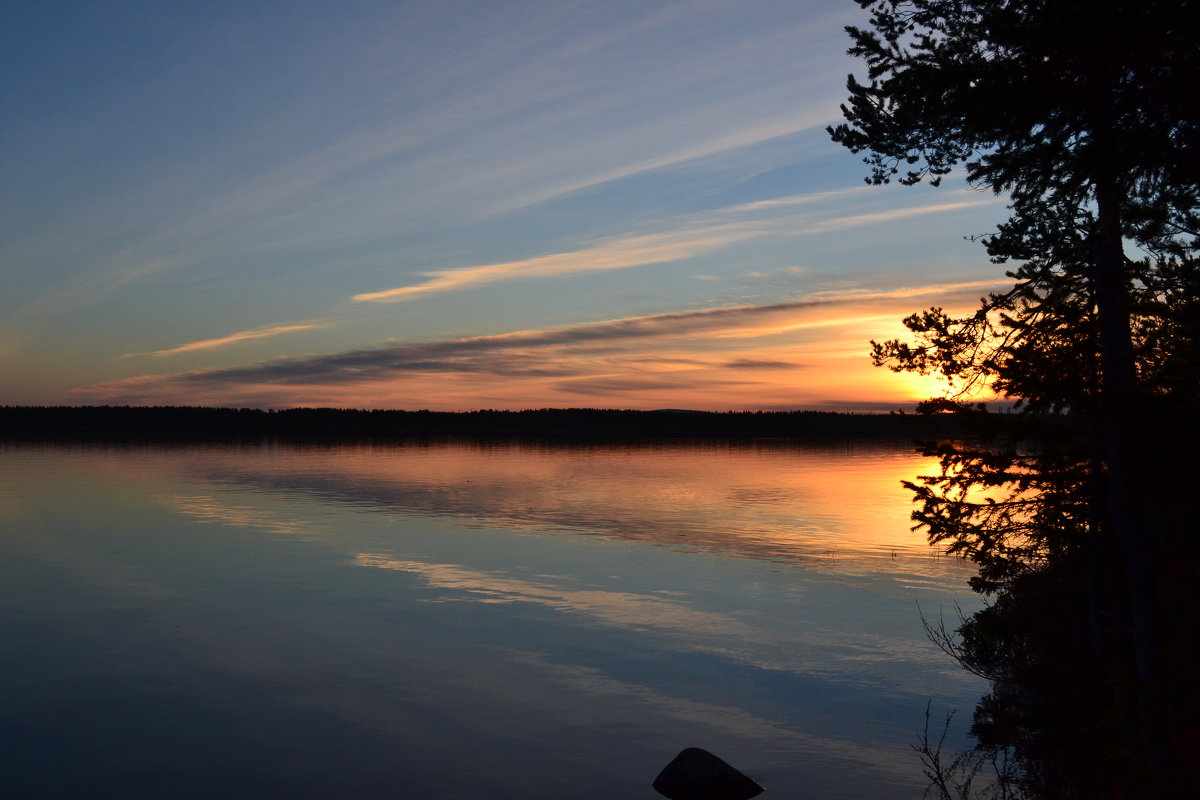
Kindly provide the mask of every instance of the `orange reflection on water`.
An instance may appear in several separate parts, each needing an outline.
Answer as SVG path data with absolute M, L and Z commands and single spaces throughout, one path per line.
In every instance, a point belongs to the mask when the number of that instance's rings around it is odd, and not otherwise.
M 911 570 L 913 558 L 933 558 L 922 533 L 910 530 L 911 497 L 900 482 L 936 471 L 936 460 L 921 456 L 904 443 L 858 442 L 822 445 L 766 441 L 751 443 L 706 443 L 575 446 L 466 442 L 424 444 L 275 447 L 262 451 L 213 452 L 188 464 L 214 481 L 389 511 L 454 517 L 469 526 L 568 531 L 663 546 L 711 551 L 733 556 L 822 563 L 842 571 Z M 948 560 L 944 568 L 959 571 L 962 566 Z

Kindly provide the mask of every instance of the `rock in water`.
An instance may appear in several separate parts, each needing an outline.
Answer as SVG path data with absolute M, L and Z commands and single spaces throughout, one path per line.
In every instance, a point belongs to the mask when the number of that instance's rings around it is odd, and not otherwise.
M 683 750 L 659 773 L 652 785 L 658 792 L 671 800 L 747 800 L 763 792 L 764 788 L 753 780 L 714 755 L 700 748 L 691 747 Z

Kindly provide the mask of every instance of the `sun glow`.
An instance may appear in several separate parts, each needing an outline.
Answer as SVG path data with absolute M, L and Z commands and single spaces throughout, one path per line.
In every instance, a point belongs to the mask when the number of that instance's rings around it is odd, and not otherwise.
M 923 375 L 913 372 L 893 372 L 888 369 L 888 383 L 910 400 L 917 401 L 952 395 L 954 390 L 949 387 L 947 382 L 943 377 L 934 375 Z

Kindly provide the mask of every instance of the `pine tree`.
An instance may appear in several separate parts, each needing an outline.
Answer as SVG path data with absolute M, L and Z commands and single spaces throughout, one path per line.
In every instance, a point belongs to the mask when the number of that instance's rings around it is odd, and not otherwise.
M 910 484 L 921 504 L 914 517 L 937 543 L 980 564 L 974 587 L 996 597 L 992 612 L 962 628 L 992 670 L 1018 650 L 977 635 L 985 628 L 1019 640 L 1016 608 L 1026 613 L 1030 594 L 1050 603 L 1057 592 L 1070 597 L 1057 607 L 1068 638 L 1105 663 L 1124 763 L 1140 762 L 1147 774 L 1164 771 L 1164 749 L 1151 730 L 1177 662 L 1177 627 L 1195 614 L 1170 610 L 1164 589 L 1186 584 L 1163 567 L 1162 554 L 1173 547 L 1200 556 L 1186 533 L 1196 511 L 1188 470 L 1196 468 L 1196 416 L 1200 406 L 1200 144 L 1200 55 L 1183 0 L 1084 2 L 1077 0 L 857 0 L 870 14 L 869 28 L 849 28 L 852 54 L 866 61 L 867 83 L 849 77 L 845 123 L 829 129 L 834 140 L 866 156 L 870 182 L 934 183 L 959 168 L 970 183 L 1008 196 L 1010 217 L 982 241 L 993 261 L 1010 265 L 1011 291 L 983 298 L 976 313 L 955 319 L 936 307 L 905 320 L 916 341 L 872 343 L 876 364 L 945 376 L 951 387 L 948 397 L 928 402 L 926 410 L 968 410 L 962 400 L 981 387 L 1018 401 L 1025 424 L 995 429 L 986 446 L 939 445 L 942 473 Z

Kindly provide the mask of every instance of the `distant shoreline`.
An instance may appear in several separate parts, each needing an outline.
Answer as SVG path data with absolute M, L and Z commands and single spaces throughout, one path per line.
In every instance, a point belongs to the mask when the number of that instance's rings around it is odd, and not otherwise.
M 818 411 L 711 412 L 678 410 L 537 409 L 517 411 L 491 410 L 460 412 L 302 408 L 275 410 L 203 407 L 71 406 L 43 407 L 0 407 L 0 441 L 82 440 L 128 440 L 132 441 L 267 438 L 312 440 L 441 438 L 452 437 L 489 439 L 524 438 L 582 441 L 672 439 L 928 439 L 968 437 L 961 420 L 948 415 L 876 414 Z

